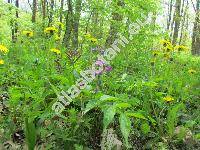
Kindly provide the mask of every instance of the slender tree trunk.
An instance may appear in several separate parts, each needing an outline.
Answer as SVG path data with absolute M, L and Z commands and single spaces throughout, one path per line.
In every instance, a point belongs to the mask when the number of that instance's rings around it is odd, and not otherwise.
M 11 34 L 12 42 L 16 41 L 15 40 L 15 31 L 14 26 L 14 22 L 11 18 L 10 22 L 11 30 Z M 12 3 L 11 0 L 8 0 L 8 3 Z M 11 13 L 11 9 L 12 9 L 10 6 L 9 10 Z
M 36 18 L 37 6 L 37 0 L 33 0 L 33 4 L 32 17 L 32 22 L 35 23 L 36 22 Z
M 50 27 L 53 21 L 53 17 L 54 7 L 54 0 L 51 0 L 50 5 L 49 19 L 48 27 L 49 25 Z
M 78 33 L 79 29 L 79 22 L 81 13 L 82 5 L 82 0 L 78 0 L 76 1 L 75 10 L 74 21 L 73 25 L 74 37 L 72 41 L 73 41 L 73 49 L 76 50 L 78 49 L 78 35 L 79 31 Z
M 46 15 L 46 0 L 42 0 L 42 15 L 43 21 L 45 21 Z
M 182 14 L 181 12 L 182 16 L 183 19 L 182 20 L 180 32 L 180 36 L 179 45 L 181 45 L 183 40 L 183 34 L 185 33 L 182 33 L 186 30 L 184 30 L 185 28 L 186 14 L 188 10 L 188 3 L 189 5 L 188 0 L 186 0 L 186 7 L 185 5 L 185 1 L 183 1 Z
M 68 11 L 66 15 L 66 28 L 64 37 L 63 42 L 63 43 L 66 47 L 67 48 L 71 47 L 70 46 L 69 43 L 71 34 L 72 32 L 73 18 L 73 13 L 72 2 L 71 0 L 67 0 L 68 10 Z
M 110 25 L 110 29 L 108 37 L 107 37 L 105 45 L 106 47 L 112 44 L 113 44 L 114 41 L 117 37 L 117 33 L 119 29 L 119 27 L 118 27 L 113 23 Z M 122 21 L 123 17 L 122 15 L 117 12 L 113 12 L 112 15 L 112 20 L 117 22 L 120 23 Z M 118 7 L 122 7 L 124 6 L 124 2 L 122 0 L 118 0 L 117 3 Z
M 200 55 L 200 0 L 197 0 L 196 13 L 196 17 L 193 30 L 192 43 L 192 54 L 195 55 Z
M 17 21 L 12 22 L 14 21 L 11 22 L 12 30 L 12 41 L 15 42 L 16 42 L 17 39 L 18 25 Z M 16 0 L 15 5 L 17 9 L 16 10 L 16 14 L 15 12 L 16 18 L 19 18 L 19 14 L 18 10 L 19 6 L 19 0 Z
M 167 30 L 171 29 L 170 28 L 172 17 L 172 12 L 173 4 L 173 0 L 171 0 L 170 3 L 169 11 L 169 15 L 167 25 Z
M 60 13 L 60 22 L 64 21 L 63 20 L 63 10 L 64 4 L 64 0 L 61 0 Z
M 180 25 L 181 17 L 180 13 L 181 9 L 181 0 L 176 0 L 176 6 L 175 13 L 174 24 L 174 28 L 173 41 L 172 41 L 174 45 L 175 43 L 176 45 L 177 41 L 178 38 Z

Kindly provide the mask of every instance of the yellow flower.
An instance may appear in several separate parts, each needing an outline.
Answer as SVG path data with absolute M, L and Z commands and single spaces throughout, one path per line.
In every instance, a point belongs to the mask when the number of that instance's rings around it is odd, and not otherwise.
M 164 57 L 165 59 L 169 59 L 170 58 L 170 54 L 168 53 L 164 53 Z
M 87 33 L 84 35 L 85 38 L 90 39 L 92 37 L 91 34 Z
M 54 32 L 58 32 L 58 30 L 54 27 L 47 27 L 44 31 L 45 33 L 50 34 L 50 33 L 53 34 Z
M 152 67 L 153 66 L 154 66 L 156 61 L 155 60 L 154 58 L 153 61 L 152 59 L 150 63 Z
M 26 35 L 28 37 L 33 37 L 33 32 L 31 31 L 23 31 L 22 34 Z
M 191 69 L 187 71 L 191 74 L 195 74 L 197 71 L 193 69 Z
M 167 45 L 164 49 L 165 52 L 169 52 L 173 51 L 173 47 L 170 43 L 170 45 Z
M 96 43 L 98 41 L 96 40 L 98 39 L 94 38 L 89 39 L 92 41 L 90 42 Z
M 175 45 L 175 50 L 179 51 L 177 52 L 187 51 L 188 49 L 188 47 L 181 45 L 177 45 L 176 47 Z
M 169 102 L 173 101 L 174 99 L 174 98 L 170 96 L 167 96 L 163 98 L 164 101 Z
M 166 40 L 160 40 L 160 43 L 165 47 L 169 45 L 170 47 L 172 45 L 170 41 Z
M 54 48 L 49 51 L 56 53 L 57 55 L 62 53 L 61 52 L 61 51 L 55 48 Z
M 4 53 L 8 53 L 9 50 L 3 45 L 0 45 L 0 51 Z
M 61 22 L 56 22 L 56 25 L 60 26 L 63 30 L 64 27 L 64 24 Z
M 62 38 L 57 35 L 55 35 L 55 40 L 58 41 Z
M 3 65 L 4 64 L 4 60 L 0 59 L 0 65 Z
M 158 51 L 153 51 L 152 53 L 154 57 L 158 56 L 160 52 Z

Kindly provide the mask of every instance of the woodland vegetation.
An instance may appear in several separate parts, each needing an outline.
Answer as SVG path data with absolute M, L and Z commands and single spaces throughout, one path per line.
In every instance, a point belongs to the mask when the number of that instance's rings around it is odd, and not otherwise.
M 4 0 L 0 0 L 0 150 L 123 150 L 127 149 L 136 150 L 200 150 L 200 36 L 200 0 Z M 103 67 L 101 71 L 95 72 L 95 79 L 82 90 L 80 94 L 69 102 L 60 113 L 55 112 L 54 107 L 59 98 L 62 91 L 67 91 L 81 76 L 82 71 L 90 68 L 94 62 L 96 66 Z M 117 55 L 108 63 L 98 57 L 108 52 L 105 50 L 114 50 Z M 82 86 L 87 85 L 82 82 Z M 67 103 L 62 101 L 63 105 Z

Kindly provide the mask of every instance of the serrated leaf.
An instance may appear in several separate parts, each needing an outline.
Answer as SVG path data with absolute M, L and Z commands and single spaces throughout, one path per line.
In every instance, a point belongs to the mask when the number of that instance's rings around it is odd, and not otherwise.
M 101 95 L 100 101 L 116 101 L 118 99 L 115 97 L 107 95 L 103 95 L 102 97 Z
M 121 108 L 127 108 L 132 106 L 128 103 L 118 103 L 117 105 L 116 103 L 116 107 Z
M 111 122 L 112 122 L 114 117 L 116 113 L 116 109 L 115 106 L 113 106 L 109 107 L 109 108 L 104 110 L 104 118 L 103 119 L 104 129 L 106 129 Z
M 120 125 L 120 129 L 125 140 L 125 141 L 127 148 L 129 144 L 128 139 L 131 129 L 131 123 L 130 119 L 125 115 L 127 114 L 122 113 L 120 116 L 119 121 Z
M 172 136 L 174 133 L 175 127 L 177 123 L 177 118 L 178 112 L 180 109 L 184 109 L 184 107 L 183 103 L 180 103 L 180 104 L 173 106 L 168 112 L 166 125 L 167 127 L 167 131 L 170 136 Z
M 34 150 L 34 149 L 36 142 L 36 130 L 35 125 L 32 120 L 30 122 L 27 117 L 25 120 L 25 132 L 26 142 L 28 146 L 28 149 L 30 150 Z
M 148 118 L 153 125 L 156 125 L 157 121 L 156 123 L 156 120 L 149 116 L 148 117 Z
M 200 133 L 196 134 L 195 137 L 194 135 L 195 139 L 200 140 Z
M 144 123 L 141 125 L 141 129 L 144 134 L 146 134 L 150 132 L 150 125 L 149 127 L 148 123 Z
M 146 116 L 145 118 L 141 113 L 126 113 L 127 116 L 132 117 L 133 117 L 141 119 L 147 120 Z
M 85 109 L 83 113 L 85 114 L 92 109 L 98 106 L 99 103 L 95 100 L 90 100 L 87 104 Z

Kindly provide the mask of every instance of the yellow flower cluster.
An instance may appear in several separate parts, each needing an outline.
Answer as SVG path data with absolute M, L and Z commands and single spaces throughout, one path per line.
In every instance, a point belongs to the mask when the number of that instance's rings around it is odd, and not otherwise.
M 158 56 L 160 53 L 160 51 L 156 50 L 155 49 L 152 53 L 154 57 Z
M 87 33 L 84 35 L 85 38 L 89 40 L 93 43 L 97 43 L 99 41 L 97 39 L 91 36 L 91 34 Z
M 177 47 L 176 45 L 174 49 L 178 51 L 179 52 L 183 52 L 188 51 L 188 47 L 181 45 L 177 45 Z
M 161 40 L 160 43 L 161 43 L 163 47 L 163 51 L 165 52 L 169 52 L 173 51 L 173 46 L 171 42 L 167 40 Z
M 3 65 L 4 64 L 4 60 L 0 59 L 0 65 Z
M 56 34 L 54 38 L 55 38 L 56 41 L 58 41 L 62 38 Z
M 188 72 L 188 73 L 193 74 L 195 74 L 197 71 L 193 69 L 189 69 Z
M 62 28 L 63 29 L 64 28 L 64 24 L 61 22 L 56 22 L 56 25 Z
M 33 37 L 33 32 L 31 31 L 23 31 L 22 34 L 27 36 L 28 37 Z
M 3 45 L 0 45 L 0 51 L 6 54 L 6 52 L 7 54 L 9 50 Z
M 57 55 L 61 54 L 61 51 L 55 48 L 53 48 L 49 51 L 56 53 Z
M 164 48 L 165 47 L 172 45 L 170 41 L 168 40 L 160 40 L 160 42 Z
M 58 30 L 54 27 L 47 27 L 46 29 L 45 27 L 44 33 L 51 34 L 56 33 L 54 32 L 58 32 Z
M 167 96 L 163 98 L 164 101 L 169 102 L 173 101 L 174 99 L 174 98 L 170 96 Z

